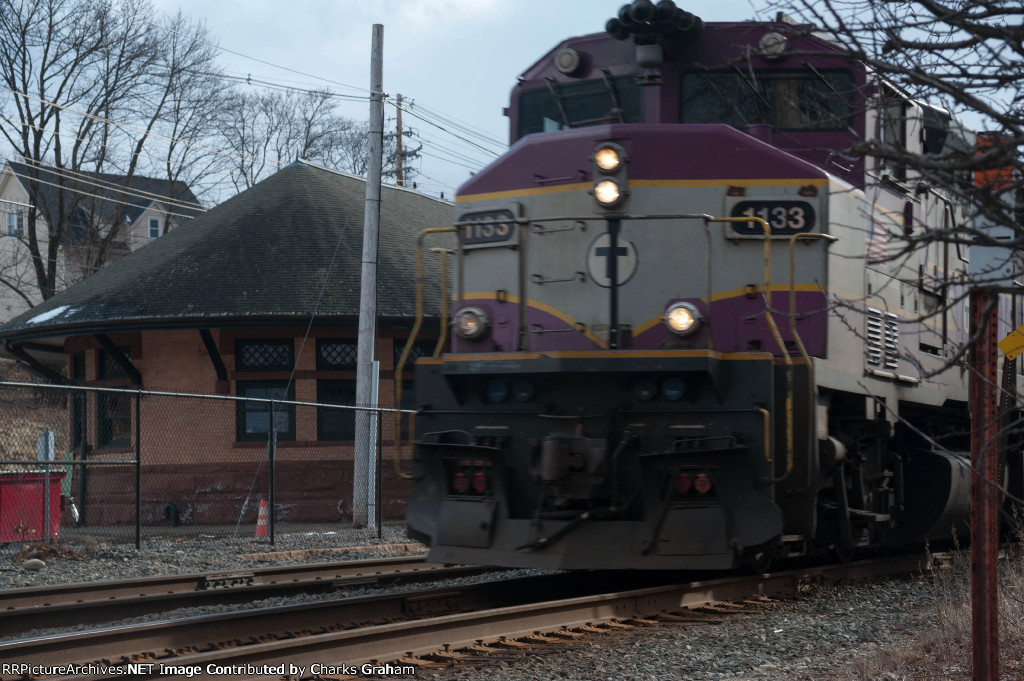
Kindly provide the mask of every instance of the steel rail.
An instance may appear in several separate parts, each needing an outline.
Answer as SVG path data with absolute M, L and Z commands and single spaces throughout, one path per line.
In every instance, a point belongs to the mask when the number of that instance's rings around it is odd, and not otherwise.
M 922 571 L 929 567 L 927 556 L 915 555 L 851 563 L 846 565 L 805 568 L 751 577 L 731 577 L 680 584 L 662 584 L 624 591 L 614 589 L 593 593 L 575 593 L 582 589 L 579 572 L 443 589 L 347 599 L 139 625 L 74 635 L 44 637 L 0 644 L 0 663 L 43 664 L 100 661 L 124 667 L 126 663 L 150 664 L 146 678 L 178 678 L 182 673 L 162 670 L 161 665 L 190 665 L 206 671 L 211 664 L 220 679 L 252 679 L 253 667 L 274 666 L 286 675 L 303 676 L 287 665 L 309 669 L 315 664 L 339 667 L 433 652 L 445 646 L 460 647 L 493 637 L 513 637 L 611 619 L 628 619 L 762 595 L 792 594 L 806 580 L 841 580 Z M 121 673 L 65 675 L 53 678 L 86 681 L 120 677 Z M 621 580 L 621 573 L 604 584 L 608 587 Z M 518 603 L 513 592 L 526 595 Z
M 423 558 L 393 557 L 389 558 L 256 568 L 217 572 L 159 576 L 130 580 L 106 581 L 43 587 L 28 587 L 0 591 L 0 636 L 9 637 L 37 628 L 53 626 L 54 622 L 72 621 L 79 625 L 103 623 L 138 615 L 164 612 L 174 609 L 207 605 L 251 602 L 260 598 L 329 591 L 352 586 L 396 580 L 410 582 L 478 574 L 487 569 L 479 566 L 451 566 L 428 562 Z

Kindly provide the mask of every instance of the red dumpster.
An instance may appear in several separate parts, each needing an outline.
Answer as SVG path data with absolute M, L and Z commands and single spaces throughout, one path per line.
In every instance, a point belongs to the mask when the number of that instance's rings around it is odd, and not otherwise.
M 43 471 L 30 471 L 26 472 L 0 472 L 0 542 L 21 542 L 44 541 L 44 527 L 47 521 L 47 503 L 46 484 L 47 474 Z M 62 507 L 61 486 L 65 474 L 64 470 L 50 470 L 49 476 L 49 539 L 56 539 L 59 534 Z

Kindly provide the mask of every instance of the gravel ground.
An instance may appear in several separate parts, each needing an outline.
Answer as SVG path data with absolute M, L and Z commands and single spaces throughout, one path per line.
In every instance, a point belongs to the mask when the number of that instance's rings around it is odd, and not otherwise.
M 438 670 L 420 669 L 416 676 L 435 681 L 537 681 L 603 680 L 646 681 L 677 679 L 696 681 L 725 678 L 845 681 L 854 677 L 860 663 L 884 649 L 904 643 L 937 627 L 935 603 L 941 592 L 928 578 L 917 577 L 844 585 L 809 584 L 797 597 L 778 602 L 753 615 L 730 616 L 721 624 L 675 625 L 592 637 L 582 642 L 553 646 L 542 654 L 519 659 L 493 660 Z M 41 550 L 37 557 L 47 564 L 35 571 L 21 567 L 31 556 L 6 549 L 0 556 L 0 589 L 47 584 L 70 583 L 174 573 L 206 572 L 302 562 L 370 558 L 388 555 L 412 555 L 403 527 L 387 527 L 379 549 L 353 549 L 377 544 L 376 532 L 280 535 L 275 546 L 249 539 L 187 539 L 146 541 L 141 552 L 130 546 L 85 541 L 60 545 L 64 558 Z M 334 548 L 342 550 L 303 556 L 300 550 Z M 300 552 L 275 556 L 267 552 Z
M 656 681 L 675 680 L 698 681 L 730 678 L 799 681 L 845 680 L 855 677 L 859 663 L 879 653 L 884 648 L 910 642 L 917 635 L 934 629 L 937 624 L 934 605 L 938 590 L 925 578 L 904 578 L 853 585 L 812 585 L 794 599 L 782 601 L 754 616 L 728 616 L 722 624 L 672 625 L 625 633 L 612 633 L 521 660 L 467 665 L 449 669 L 419 672 L 421 677 L 439 681 L 606 681 Z
M 0 589 L 123 579 L 172 574 L 204 573 L 279 565 L 415 555 L 426 551 L 425 547 L 409 542 L 403 526 L 385 526 L 382 532 L 382 541 L 378 542 L 376 530 L 347 530 L 339 532 L 282 534 L 277 537 L 274 546 L 265 540 L 215 537 L 145 539 L 139 551 L 129 544 L 107 542 L 87 536 L 49 546 L 9 546 L 0 553 Z

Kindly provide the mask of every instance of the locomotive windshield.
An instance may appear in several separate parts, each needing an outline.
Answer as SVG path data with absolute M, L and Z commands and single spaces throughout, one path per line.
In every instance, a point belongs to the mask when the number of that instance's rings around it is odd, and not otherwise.
M 611 123 L 638 123 L 643 121 L 643 113 L 641 89 L 634 76 L 619 76 L 565 84 L 551 83 L 548 87 L 533 89 L 522 93 L 519 98 L 518 138 L 537 132 L 543 132 Z
M 734 71 L 690 72 L 683 74 L 681 84 L 681 105 L 680 120 L 684 123 L 724 123 L 740 129 L 753 124 L 768 124 L 779 130 L 802 131 L 829 131 L 844 130 L 853 125 L 855 90 L 853 75 L 847 71 L 807 71 L 793 72 L 732 70 Z

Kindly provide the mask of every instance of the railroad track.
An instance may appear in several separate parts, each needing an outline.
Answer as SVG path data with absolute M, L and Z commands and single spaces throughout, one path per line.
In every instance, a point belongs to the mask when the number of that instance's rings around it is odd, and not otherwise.
M 388 558 L 269 567 L 224 572 L 171 575 L 127 580 L 94 582 L 55 586 L 10 589 L 0 592 L 0 637 L 7 638 L 38 628 L 51 627 L 56 623 L 71 622 L 81 625 L 105 623 L 140 615 L 201 606 L 246 603 L 274 596 L 288 596 L 306 593 L 330 593 L 357 586 L 404 583 L 477 574 L 487 569 L 476 566 L 450 566 L 428 562 L 423 558 L 394 557 Z
M 604 622 L 606 627 L 628 622 L 654 623 L 650 618 L 694 620 L 687 610 L 759 597 L 793 594 L 806 579 L 843 580 L 927 570 L 927 557 L 918 555 L 787 571 L 752 577 L 731 577 L 683 584 L 657 583 L 659 574 L 629 573 L 632 581 L 653 580 L 648 584 L 622 591 L 623 573 L 568 573 L 474 584 L 451 589 L 434 589 L 343 599 L 190 618 L 74 634 L 0 643 L 0 665 L 20 664 L 39 673 L 35 675 L 1 675 L 1 679 L 51 677 L 83 681 L 115 678 L 128 671 L 150 678 L 186 678 L 203 672 L 224 679 L 249 679 L 262 673 L 287 678 L 343 678 L 366 673 L 359 665 L 391 663 L 391 670 L 408 665 L 426 666 L 467 654 L 458 649 L 478 650 L 487 639 L 515 647 L 517 637 L 530 641 L 572 637 L 568 630 Z M 52 666 L 73 663 L 88 665 L 65 674 Z

